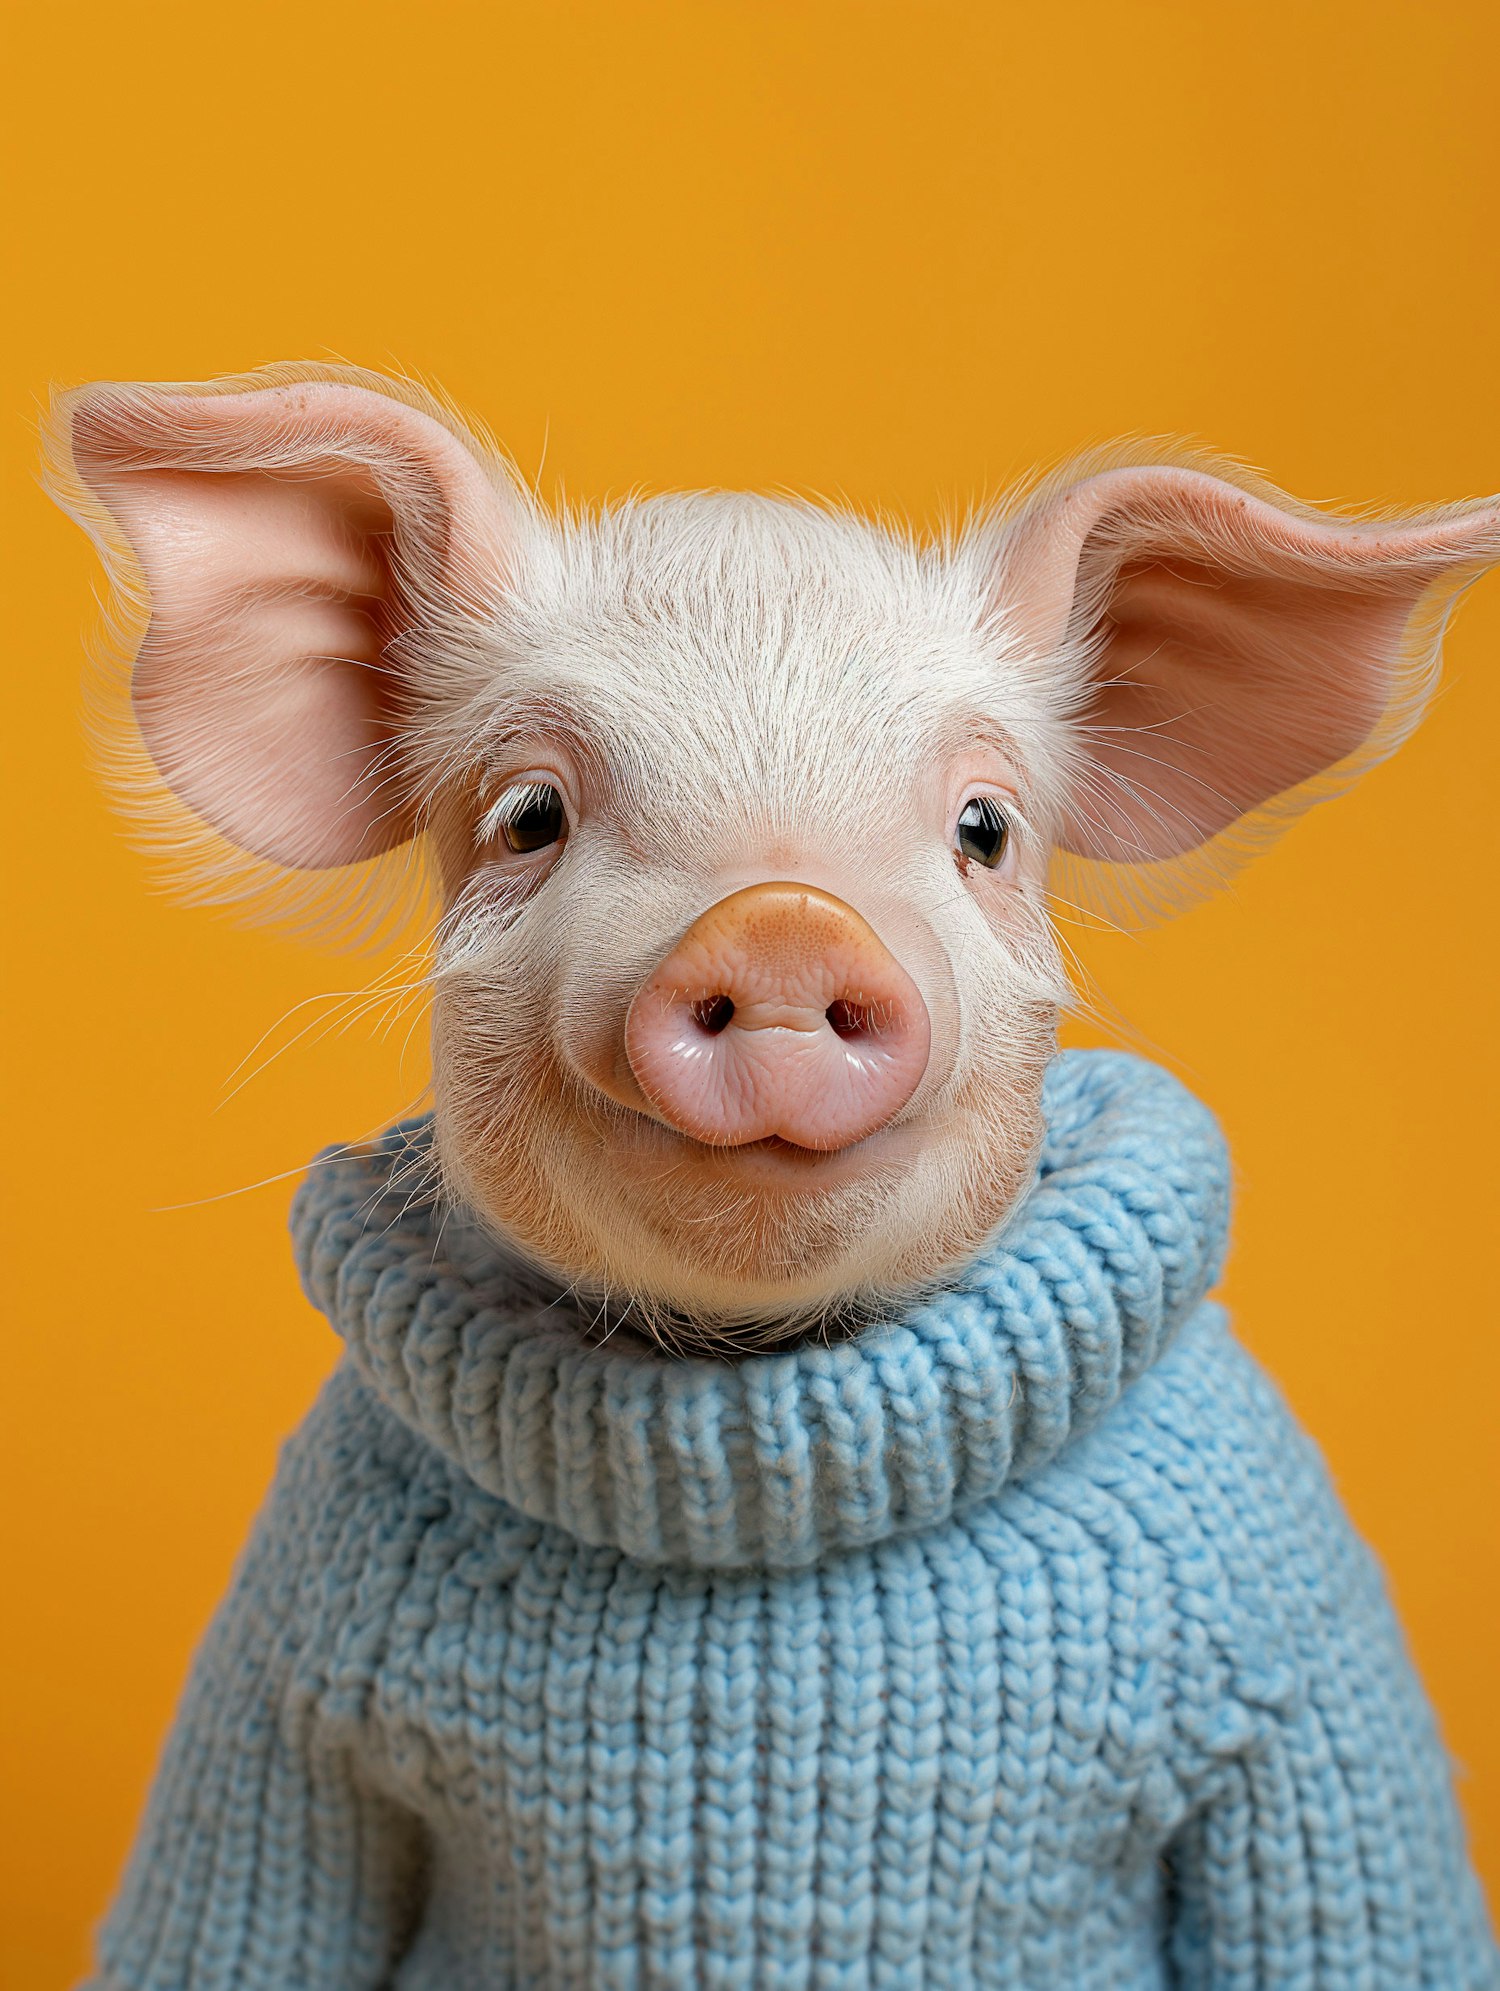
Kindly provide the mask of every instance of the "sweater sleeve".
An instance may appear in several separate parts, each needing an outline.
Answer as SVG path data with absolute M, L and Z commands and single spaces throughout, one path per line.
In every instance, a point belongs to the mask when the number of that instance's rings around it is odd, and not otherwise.
M 1208 1800 L 1179 1834 L 1168 1858 L 1174 1890 L 1170 1952 L 1181 1991 L 1497 1991 L 1500 1975 L 1482 1901 L 1448 1805 L 1437 1804 L 1438 1765 L 1383 1759 L 1373 1727 L 1338 1757 L 1312 1721 L 1302 1718 L 1277 1728 L 1227 1765 Z
M 316 1573 L 332 1533 L 346 1541 L 364 1532 L 349 1514 L 319 1503 L 312 1448 L 295 1440 L 238 1573 L 195 1662 L 125 1877 L 100 1939 L 98 1969 L 83 1991 L 352 1991 L 384 1984 L 419 1912 L 424 1847 L 419 1823 L 370 1785 L 361 1763 L 359 1695 L 333 1679 L 325 1631 L 330 1585 Z M 346 1611 L 352 1591 L 340 1585 Z
M 1314 1447 L 1294 1425 L 1275 1391 L 1244 1357 L 1242 1417 L 1223 1415 L 1236 1389 L 1219 1396 L 1217 1436 L 1204 1441 L 1207 1406 L 1181 1402 L 1170 1411 L 1185 1436 L 1196 1416 L 1206 1494 L 1217 1510 L 1197 1516 L 1214 1536 L 1237 1627 L 1226 1638 L 1230 1690 L 1215 1703 L 1183 1717 L 1204 1768 L 1196 1802 L 1168 1851 L 1171 1955 L 1183 1991 L 1500 1991 L 1500 1965 L 1480 1888 L 1470 1864 L 1446 1751 L 1410 1660 L 1378 1566 L 1346 1519 Z

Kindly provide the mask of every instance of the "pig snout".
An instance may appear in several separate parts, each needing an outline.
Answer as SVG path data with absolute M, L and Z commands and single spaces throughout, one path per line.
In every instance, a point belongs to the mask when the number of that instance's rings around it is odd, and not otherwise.
M 634 996 L 626 1020 L 625 1049 L 634 1076 L 651 1107 L 669 1125 L 703 1143 L 735 1147 L 775 1137 L 800 1147 L 828 1151 L 846 1147 L 886 1125 L 911 1098 L 927 1066 L 932 1033 L 927 1008 L 915 983 L 856 910 L 830 894 L 796 883 L 774 882 L 739 890 L 711 907 L 695 922 Z

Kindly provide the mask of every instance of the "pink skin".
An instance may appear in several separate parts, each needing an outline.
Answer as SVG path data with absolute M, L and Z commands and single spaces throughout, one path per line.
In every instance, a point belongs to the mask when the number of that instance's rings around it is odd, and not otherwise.
M 635 995 L 625 1024 L 625 1052 L 645 1100 L 661 1119 L 698 1142 L 736 1148 L 772 1139 L 823 1153 L 847 1148 L 889 1123 L 911 1099 L 927 1067 L 932 1038 L 927 1008 L 916 985 L 857 912 L 840 900 L 810 886 L 774 881 L 749 887 L 719 901 L 698 919 Z
M 1500 561 L 1500 502 L 1382 521 L 1335 520 L 1190 460 L 1092 469 L 914 564 L 883 533 L 706 496 L 574 522 L 541 515 L 492 453 L 419 390 L 338 369 L 291 368 L 198 389 L 103 383 L 61 405 L 54 474 L 63 501 L 104 545 L 131 621 L 143 580 L 151 601 L 132 680 L 140 738 L 108 742 L 109 764 L 138 770 L 174 846 L 184 847 L 185 809 L 213 833 L 187 846 L 217 898 L 259 895 L 278 866 L 299 909 L 321 879 L 427 831 L 463 918 L 435 999 L 438 1150 L 448 1191 L 567 1279 L 717 1322 L 764 1322 L 860 1293 L 905 1293 L 974 1251 L 1023 1187 L 1061 979 L 1040 910 L 1047 841 L 1092 860 L 1144 866 L 1191 855 L 1246 813 L 1279 820 L 1326 769 L 1342 778 L 1393 745 L 1420 705 L 1448 606 L 1482 566 Z M 565 721 L 588 749 L 555 773 L 568 829 L 555 848 L 517 852 L 474 807 L 531 726 Z M 835 868 L 818 799 L 847 731 L 851 793 L 886 793 L 892 806 L 861 834 L 858 878 Z M 957 812 L 973 784 L 991 788 L 1034 833 L 988 870 L 954 847 Z M 926 745 L 874 728 L 846 661 L 852 630 L 868 631 L 874 691 L 912 711 Z M 630 764 L 674 768 L 642 820 L 640 779 L 614 786 L 608 746 L 619 740 Z M 742 824 L 776 822 L 777 836 L 716 845 L 701 826 L 730 818 L 736 767 Z M 723 743 L 685 703 L 704 673 L 724 687 Z M 805 677 L 771 700 L 760 670 L 767 641 Z M 1014 767 L 986 758 L 986 739 L 1002 735 Z M 850 888 L 890 947 L 841 896 Z M 536 777 L 554 779 L 545 738 Z

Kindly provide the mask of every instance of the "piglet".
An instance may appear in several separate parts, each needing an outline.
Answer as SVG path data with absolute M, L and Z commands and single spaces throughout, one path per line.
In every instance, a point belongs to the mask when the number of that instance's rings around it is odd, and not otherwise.
M 1388 752 L 1418 716 L 1451 604 L 1500 548 L 1495 502 L 1382 521 L 1333 519 L 1194 455 L 1080 465 L 938 543 L 808 505 L 706 492 L 554 517 L 444 405 L 409 384 L 339 368 L 289 367 L 194 387 L 95 386 L 59 404 L 55 488 L 110 561 L 135 665 L 111 759 L 213 896 L 335 897 L 421 856 L 442 907 L 432 958 L 433 1113 L 315 1167 L 293 1210 L 298 1264 L 348 1350 L 280 1468 L 266 1511 L 194 1671 L 135 1860 L 103 1936 L 98 1991 L 227 1987 L 1087 1986 L 1476 1987 L 1500 1980 L 1438 1742 L 1376 1573 L 1288 1413 L 1207 1300 L 1224 1252 L 1228 1165 L 1210 1116 L 1166 1075 L 1122 1055 L 1055 1052 L 1065 980 L 1046 890 L 1060 860 L 1155 891 L 1190 880 Z

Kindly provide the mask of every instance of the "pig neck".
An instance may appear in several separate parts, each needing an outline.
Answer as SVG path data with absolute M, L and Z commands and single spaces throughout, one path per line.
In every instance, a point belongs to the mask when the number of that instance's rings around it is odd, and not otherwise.
M 1227 1233 L 1229 1164 L 1210 1113 L 1158 1067 L 1119 1053 L 1063 1052 L 1049 1068 L 1043 1096 L 1047 1128 L 1033 1185 L 1009 1222 L 944 1290 L 844 1342 L 723 1361 L 669 1355 L 628 1336 L 596 1344 L 469 1229 L 413 1189 L 430 1150 L 430 1123 L 409 1122 L 361 1151 L 331 1151 L 309 1175 L 295 1201 L 291 1226 L 304 1287 L 347 1344 L 347 1360 L 392 1413 L 487 1492 L 536 1519 L 655 1564 L 786 1567 L 937 1523 L 1038 1469 L 1094 1424 L 1164 1349 L 1218 1277 Z

